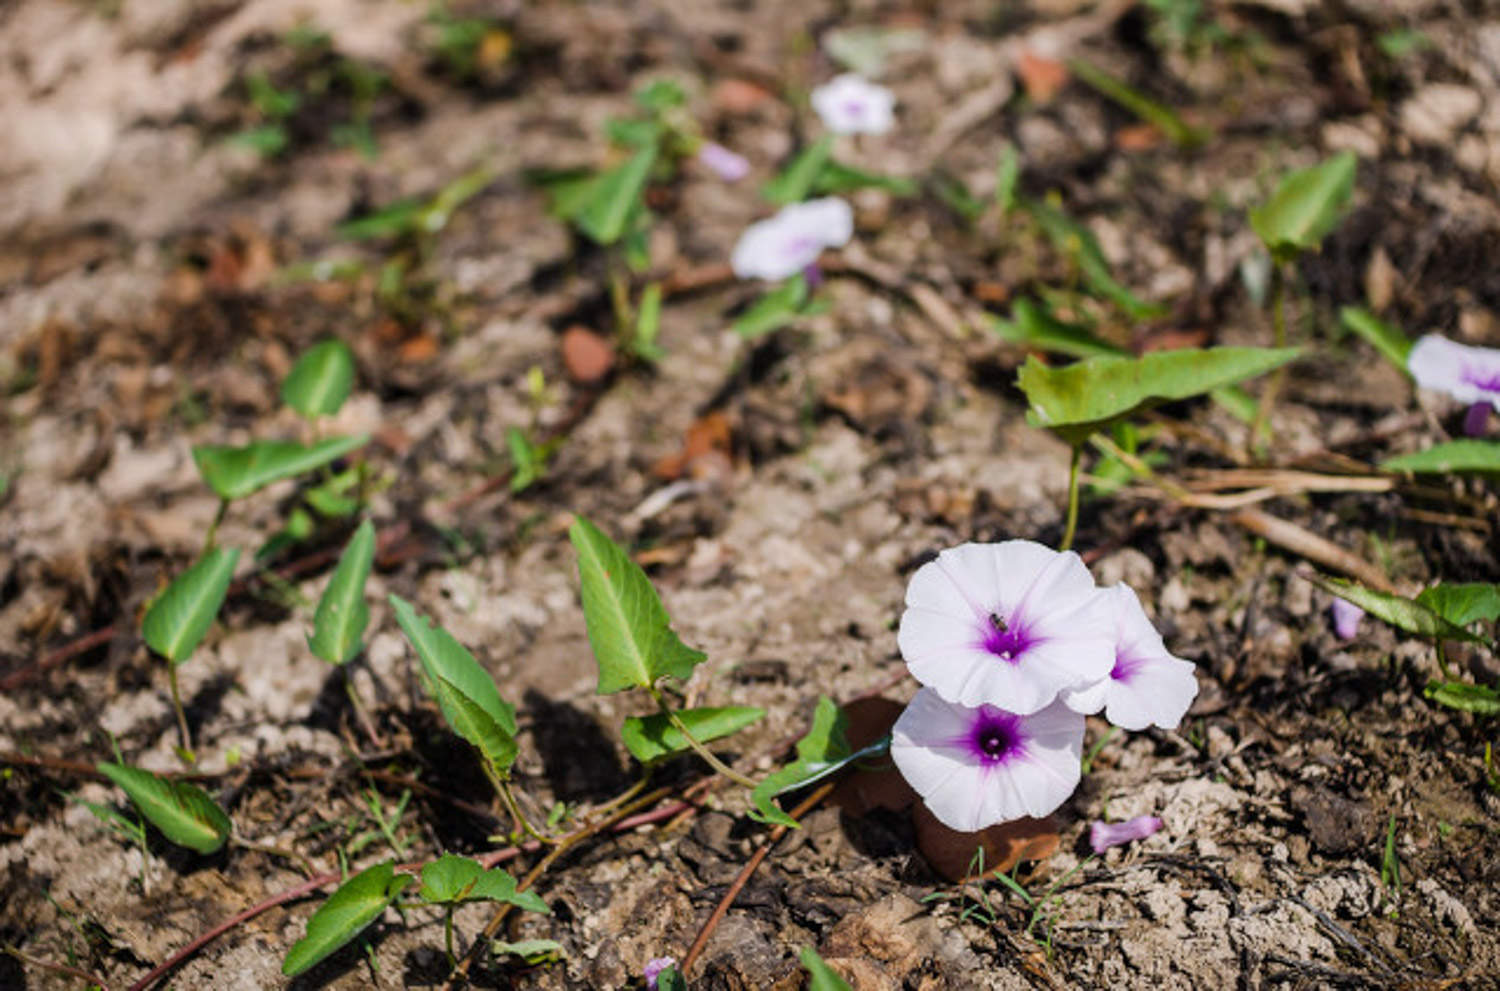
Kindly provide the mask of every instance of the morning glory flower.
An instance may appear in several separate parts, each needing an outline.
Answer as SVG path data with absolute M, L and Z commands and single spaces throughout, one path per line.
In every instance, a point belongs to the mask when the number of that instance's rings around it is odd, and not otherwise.
M 1154 816 L 1138 816 L 1122 823 L 1092 822 L 1090 829 L 1090 844 L 1095 854 L 1102 854 L 1109 848 L 1148 837 L 1162 828 L 1162 820 Z
M 894 126 L 894 94 L 886 88 L 870 82 L 853 73 L 846 73 L 813 90 L 810 98 L 812 106 L 828 129 L 837 134 L 884 134 Z
M 824 198 L 786 206 L 770 218 L 752 224 L 743 232 L 732 254 L 731 267 L 739 278 L 759 278 L 772 281 L 781 280 L 802 271 L 815 262 L 825 248 L 842 246 L 850 240 L 853 232 L 853 213 L 847 202 L 837 198 Z
M 1342 640 L 1352 640 L 1357 636 L 1360 622 L 1365 614 L 1365 610 L 1357 605 L 1339 597 L 1335 597 L 1332 601 L 1330 609 L 1335 634 Z
M 1057 702 L 1026 716 L 988 705 L 972 707 L 947 702 L 932 688 L 921 688 L 893 726 L 890 751 L 894 764 L 940 822 L 959 832 L 975 832 L 995 824 L 1028 816 L 1041 818 L 1055 811 L 1073 792 L 1079 781 L 1085 718 Z
M 677 963 L 674 957 L 663 957 L 661 958 L 654 958 L 648 962 L 643 969 L 643 974 L 649 989 L 657 989 L 659 975 L 668 968 L 675 967 Z
M 1407 369 L 1420 387 L 1447 393 L 1464 403 L 1487 403 L 1500 412 L 1500 350 L 1468 346 L 1450 341 L 1438 335 L 1425 335 L 1414 345 L 1408 357 Z
M 731 183 L 738 182 L 749 174 L 751 166 L 747 159 L 722 145 L 712 142 L 705 142 L 699 147 L 696 157 L 699 163 L 713 171 L 723 181 Z
M 1048 706 L 1063 690 L 1083 688 L 1106 677 L 1115 661 L 1114 615 L 1079 556 L 1072 552 L 1058 552 L 1030 540 L 1013 540 L 994 544 L 968 543 L 945 550 L 915 572 L 908 587 L 898 635 L 898 646 L 914 678 L 949 702 L 970 706 L 991 705 L 1019 715 L 1030 715 Z
M 1112 665 L 1103 679 L 1087 687 L 1064 693 L 1064 702 L 1079 713 L 1089 714 L 1104 710 L 1108 721 L 1126 730 L 1141 730 L 1153 724 L 1165 729 L 1175 729 L 1199 691 L 1192 663 L 1172 656 L 1131 588 L 1123 583 L 1100 590 L 1113 610 L 1116 635 Z

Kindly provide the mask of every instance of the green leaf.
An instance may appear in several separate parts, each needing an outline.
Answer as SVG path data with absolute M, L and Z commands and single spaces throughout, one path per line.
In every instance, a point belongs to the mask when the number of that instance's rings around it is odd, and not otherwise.
M 830 967 L 822 959 L 812 947 L 804 947 L 799 958 L 802 965 L 809 973 L 808 991 L 852 991 L 851 986 L 846 982 Z
M 461 205 L 483 190 L 495 179 L 488 167 L 481 166 L 459 176 L 440 189 L 430 202 L 425 205 L 417 219 L 417 226 L 422 232 L 434 234 L 446 227 L 452 216 Z
M 514 707 L 503 701 L 492 678 L 464 647 L 442 628 L 433 626 L 416 612 L 408 602 L 393 594 L 388 597 L 399 624 L 421 661 L 432 691 L 450 726 L 494 763 L 500 773 L 508 769 L 516 753 L 515 735 L 516 727 Z
M 295 976 L 305 972 L 348 943 L 383 914 L 412 880 L 411 875 L 394 873 L 394 861 L 385 861 L 346 880 L 308 920 L 306 935 L 291 948 L 283 962 L 282 973 L 286 976 Z
M 657 973 L 657 991 L 688 991 L 688 984 L 676 966 L 670 966 Z
M 833 145 L 833 136 L 826 135 L 801 151 L 781 173 L 763 185 L 761 192 L 764 198 L 776 205 L 784 205 L 804 201 L 813 189 L 815 183 L 830 159 Z
M 753 789 L 751 797 L 755 807 L 749 814 L 763 822 L 786 825 L 795 828 L 798 823 L 771 802 L 775 796 L 811 783 L 839 770 L 859 755 L 852 751 L 846 736 L 846 719 L 841 709 L 828 697 L 820 695 L 809 732 L 796 744 L 796 758 L 791 764 L 770 774 Z
M 202 640 L 224 601 L 240 552 L 239 548 L 221 548 L 208 551 L 198 562 L 176 578 L 153 601 L 143 620 L 142 633 L 148 647 L 175 664 L 186 660 Z
M 1400 329 L 1382 321 L 1362 308 L 1347 306 L 1340 309 L 1341 323 L 1345 328 L 1363 338 L 1389 361 L 1405 374 L 1408 368 L 1408 359 L 1413 343 Z
M 1077 264 L 1086 284 L 1095 294 L 1114 303 L 1134 319 L 1146 319 L 1162 315 L 1166 308 L 1139 299 L 1113 277 L 1107 260 L 1096 238 L 1089 229 L 1060 210 L 1043 201 L 1018 196 L 1018 202 L 1037 222 L 1057 250 Z
M 528 964 L 538 964 L 552 961 L 561 957 L 564 948 L 559 942 L 550 939 L 534 938 L 512 942 L 502 941 L 494 941 L 491 945 L 492 952 L 498 955 L 514 955 L 520 957 Z
M 1500 618 L 1500 585 L 1489 583 L 1439 583 L 1420 592 L 1415 600 L 1433 611 L 1455 626 L 1466 627 L 1477 621 L 1493 622 Z
M 1383 470 L 1397 472 L 1410 472 L 1418 474 L 1444 474 L 1457 472 L 1494 473 L 1500 472 L 1500 443 L 1474 439 L 1464 439 L 1438 444 L 1424 451 L 1395 457 L 1383 461 L 1380 466 Z
M 662 676 L 685 681 L 706 655 L 683 644 L 670 627 L 670 620 L 658 595 L 642 569 L 623 550 L 586 518 L 577 515 L 568 533 L 578 556 L 583 607 L 588 635 L 599 669 L 597 693 L 603 695 L 634 687 L 651 689 Z
M 98 770 L 123 790 L 139 810 L 170 842 L 208 855 L 223 847 L 232 832 L 232 822 L 204 790 L 188 782 L 170 780 L 144 770 L 104 761 L 96 766 Z
M 1319 587 L 1362 608 L 1368 613 L 1406 632 L 1431 640 L 1459 640 L 1478 643 L 1483 642 L 1479 637 L 1452 623 L 1425 604 L 1415 600 L 1366 588 L 1355 583 L 1310 572 L 1302 572 L 1303 576 Z
M 1062 368 L 1049 368 L 1032 355 L 1019 373 L 1018 383 L 1029 399 L 1028 422 L 1056 430 L 1069 444 L 1080 445 L 1090 434 L 1148 405 L 1194 397 L 1267 372 L 1298 357 L 1299 348 L 1278 349 L 1225 347 L 1209 349 L 1184 349 L 1149 353 L 1138 358 L 1096 357 Z
M 626 232 L 631 215 L 643 207 L 641 196 L 657 157 L 657 147 L 653 144 L 638 151 L 624 163 L 601 174 L 596 185 L 592 188 L 589 200 L 576 215 L 576 223 L 581 230 L 597 243 L 604 245 L 614 244 Z
M 791 323 L 804 314 L 809 292 L 806 278 L 799 274 L 791 277 L 775 288 L 765 293 L 733 322 L 732 329 L 745 340 L 753 340 L 773 332 Z
M 1237 386 L 1228 386 L 1212 390 L 1209 394 L 1212 400 L 1231 415 L 1247 425 L 1255 422 L 1259 409 L 1258 400 Z
M 281 124 L 269 124 L 236 133 L 226 139 L 226 143 L 251 149 L 266 157 L 273 157 L 286 148 L 290 139 L 286 130 Z
M 633 98 L 638 105 L 653 113 L 659 113 L 668 109 L 684 105 L 687 100 L 687 94 L 680 84 L 672 80 L 659 79 L 646 84 L 634 94 Z
M 1018 153 L 1013 145 L 1007 143 L 1004 147 L 997 164 L 995 199 L 1002 218 L 1018 205 L 1017 191 L 1020 175 L 1020 166 Z
M 547 457 L 546 445 L 533 445 L 521 429 L 511 425 L 506 430 L 506 439 L 512 465 L 512 474 L 509 484 L 510 492 L 519 493 L 539 481 L 545 473 Z
M 375 530 L 372 522 L 366 519 L 358 528 L 346 547 L 317 607 L 314 617 L 314 631 L 308 639 L 308 646 L 316 656 L 332 664 L 341 665 L 354 658 L 362 648 L 362 636 L 370 617 L 370 611 L 364 599 L 365 585 L 373 563 L 375 544 Z
M 286 441 L 258 441 L 242 447 L 215 445 L 199 445 L 192 449 L 194 459 L 204 480 L 220 498 L 229 501 L 245 497 L 269 484 L 321 467 L 368 443 L 368 434 L 330 438 L 307 446 Z
M 866 188 L 876 188 L 884 190 L 895 196 L 913 196 L 918 190 L 918 184 L 910 179 L 873 173 L 843 164 L 830 158 L 816 175 L 811 191 L 819 195 L 834 195 Z
M 451 854 L 446 854 L 422 868 L 421 877 L 424 884 L 418 896 L 427 902 L 436 904 L 486 900 L 507 902 L 527 910 L 551 915 L 551 910 L 541 898 L 533 892 L 517 892 L 517 880 L 502 868 L 496 867 L 486 871 L 476 860 Z
M 1068 67 L 1080 80 L 1133 114 L 1142 121 L 1153 126 L 1180 148 L 1190 148 L 1200 146 L 1211 136 L 1209 132 L 1188 125 L 1174 111 L 1087 62 L 1075 59 L 1068 62 Z
M 376 211 L 338 225 L 334 229 L 335 236 L 349 240 L 367 240 L 400 236 L 418 230 L 426 205 L 422 199 L 414 197 L 401 199 Z
M 1265 204 L 1251 209 L 1249 215 L 1252 228 L 1275 258 L 1280 261 L 1288 261 L 1309 250 L 1317 250 L 1323 239 L 1340 221 L 1352 195 L 1357 166 L 1357 156 L 1351 151 L 1344 151 L 1318 165 L 1287 173 Z
M 991 316 L 989 320 L 990 329 L 1004 340 L 1080 358 L 1100 356 L 1119 356 L 1127 353 L 1123 349 L 1098 338 L 1086 327 L 1057 319 L 1043 306 L 1023 297 L 1017 300 L 1012 309 L 1011 320 L 1007 321 Z
M 1484 716 L 1500 716 L 1500 693 L 1492 687 L 1453 681 L 1442 682 L 1433 680 L 1426 687 L 1423 694 L 1429 699 L 1451 708 Z
M 327 339 L 311 347 L 300 357 L 283 383 L 281 393 L 283 401 L 303 416 L 311 420 L 321 416 L 335 414 L 346 400 L 351 390 L 355 372 L 353 353 L 341 340 Z
M 690 750 L 690 744 L 663 712 L 644 717 L 626 717 L 621 729 L 621 738 L 633 756 L 644 765 Z M 764 710 L 752 707 L 722 707 L 679 710 L 676 714 L 698 742 L 705 743 L 730 735 L 754 723 L 764 716 Z
M 638 306 L 634 333 L 629 343 L 629 350 L 634 354 L 648 361 L 656 362 L 666 354 L 656 343 L 659 332 L 663 293 L 661 282 L 651 282 L 642 291 Z

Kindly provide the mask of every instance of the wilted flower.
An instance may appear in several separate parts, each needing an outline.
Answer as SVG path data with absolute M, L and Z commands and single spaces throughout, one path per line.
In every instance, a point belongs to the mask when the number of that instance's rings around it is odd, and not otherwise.
M 773 216 L 750 225 L 741 236 L 730 259 L 733 271 L 740 278 L 759 278 L 775 281 L 794 275 L 814 262 L 825 248 L 843 246 L 853 234 L 853 214 L 848 204 L 839 198 L 825 198 L 786 206 Z
M 974 832 L 998 823 L 1029 816 L 1039 818 L 1049 815 L 1069 797 L 1079 782 L 1084 718 L 1059 702 L 1026 716 L 988 705 L 972 707 L 946 702 L 932 688 L 922 688 L 893 726 L 890 753 L 898 769 L 940 822 L 960 832 Z
M 1023 716 L 1048 707 L 1064 689 L 1082 688 L 1107 676 L 1116 660 L 1114 620 L 1109 601 L 1101 596 L 1081 559 L 1073 552 L 1058 552 L 1030 540 L 1013 540 L 995 544 L 968 543 L 944 551 L 914 574 L 908 587 L 897 642 L 913 676 L 947 701 L 968 706 L 992 705 Z
M 745 178 L 750 172 L 750 163 L 742 156 L 715 142 L 705 142 L 698 148 L 697 160 L 716 174 L 722 181 L 733 183 Z
M 1163 823 L 1158 817 L 1146 815 L 1133 818 L 1125 822 L 1112 824 L 1101 821 L 1092 822 L 1090 829 L 1090 844 L 1094 852 L 1102 855 L 1108 848 L 1148 837 L 1161 829 Z
M 1101 590 L 1100 594 L 1113 609 L 1116 635 L 1113 664 L 1102 681 L 1064 694 L 1064 701 L 1077 712 L 1088 714 L 1103 710 L 1111 723 L 1128 730 L 1141 730 L 1154 723 L 1164 729 L 1173 729 L 1178 725 L 1197 694 L 1198 688 L 1191 663 L 1172 656 L 1146 614 L 1134 591 L 1123 583 Z
M 1351 640 L 1357 636 L 1360 622 L 1365 614 L 1365 610 L 1357 605 L 1339 597 L 1333 597 L 1330 609 L 1335 634 L 1342 640 Z
M 657 989 L 659 976 L 663 970 L 676 966 L 676 958 L 669 957 L 653 958 L 643 967 L 643 975 L 649 989 Z
M 846 73 L 813 90 L 810 99 L 813 107 L 827 128 L 837 134 L 884 134 L 894 126 L 894 93 L 853 73 Z
M 1467 346 L 1433 335 L 1425 335 L 1412 348 L 1407 361 L 1408 370 L 1419 386 L 1448 393 L 1462 403 L 1489 403 L 1495 410 L 1500 411 L 1500 350 Z

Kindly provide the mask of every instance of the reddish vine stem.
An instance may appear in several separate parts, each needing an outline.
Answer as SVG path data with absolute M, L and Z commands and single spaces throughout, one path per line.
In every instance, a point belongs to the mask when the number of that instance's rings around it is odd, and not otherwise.
M 712 934 L 727 913 L 733 902 L 774 847 L 784 836 L 788 829 L 787 825 L 778 825 L 747 862 L 706 921 L 683 959 L 680 970 L 684 977 L 688 976 L 691 968 L 703 951 Z M 819 787 L 792 810 L 789 814 L 793 819 L 799 819 L 829 795 L 835 787 L 835 782 L 827 782 Z

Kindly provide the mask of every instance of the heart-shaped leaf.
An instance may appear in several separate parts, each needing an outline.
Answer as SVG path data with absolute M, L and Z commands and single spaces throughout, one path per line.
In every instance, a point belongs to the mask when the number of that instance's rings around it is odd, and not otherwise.
M 300 357 L 283 383 L 281 393 L 284 402 L 306 418 L 311 419 L 336 413 L 347 399 L 353 384 L 355 369 L 353 354 L 346 344 L 336 339 L 326 339 L 312 346 Z
M 358 528 L 346 547 L 316 609 L 313 634 L 307 639 L 309 647 L 315 655 L 332 664 L 342 665 L 357 655 L 362 648 L 362 635 L 369 621 L 370 611 L 364 599 L 364 588 L 372 566 L 375 547 L 375 530 L 372 522 L 367 519 Z
M 385 861 L 346 880 L 308 920 L 306 935 L 291 948 L 283 962 L 282 973 L 287 976 L 295 976 L 305 972 L 352 940 L 379 917 L 413 879 L 410 875 L 394 873 L 394 861 Z
M 706 655 L 683 644 L 671 629 L 669 616 L 644 571 L 615 543 L 586 518 L 577 515 L 568 533 L 578 555 L 583 608 L 588 635 L 599 670 L 597 694 L 608 694 L 633 687 L 650 688 L 663 676 L 685 681 Z
M 185 661 L 200 643 L 221 607 L 227 593 L 240 552 L 239 548 L 215 548 L 175 579 L 153 601 L 143 620 L 142 633 L 148 647 L 175 664 Z
M 1463 439 L 1438 444 L 1424 451 L 1398 456 L 1381 462 L 1380 468 L 1389 471 L 1422 474 L 1445 474 L 1459 472 L 1484 473 L 1500 473 L 1500 443 L 1475 439 Z
M 369 439 L 368 434 L 346 437 L 333 437 L 311 445 L 280 441 L 258 441 L 245 446 L 201 445 L 193 448 L 193 457 L 204 480 L 220 498 L 228 501 L 245 497 L 271 483 L 315 469 L 365 445 Z
M 204 854 L 212 853 L 222 848 L 232 832 L 232 822 L 206 792 L 191 783 L 167 779 L 142 769 L 107 762 L 96 765 L 99 771 L 122 789 L 145 817 L 171 842 Z
M 417 615 L 409 603 L 394 594 L 389 597 L 398 622 L 422 663 L 429 687 L 450 726 L 494 764 L 500 774 L 508 769 L 516 754 L 516 727 L 514 707 L 502 699 L 492 678 L 467 650 L 446 631 Z
M 1357 156 L 1351 151 L 1345 151 L 1317 165 L 1287 173 L 1267 202 L 1250 210 L 1250 225 L 1277 261 L 1288 261 L 1309 250 L 1317 250 L 1323 239 L 1339 222 L 1352 195 L 1357 167 Z
M 690 744 L 663 712 L 643 717 L 626 717 L 621 729 L 621 738 L 633 756 L 644 765 L 690 750 Z M 679 710 L 676 714 L 698 742 L 705 743 L 728 736 L 754 723 L 764 716 L 764 710 L 752 707 L 722 707 Z
M 1294 348 L 1277 349 L 1228 347 L 1207 349 L 1184 349 L 1150 353 L 1137 358 L 1117 357 L 1095 357 L 1061 368 L 1049 368 L 1032 355 L 1019 373 L 1018 383 L 1030 402 L 1028 422 L 1056 430 L 1068 442 L 1076 446 L 1094 432 L 1149 405 L 1197 396 L 1270 371 L 1295 359 L 1301 352 Z

